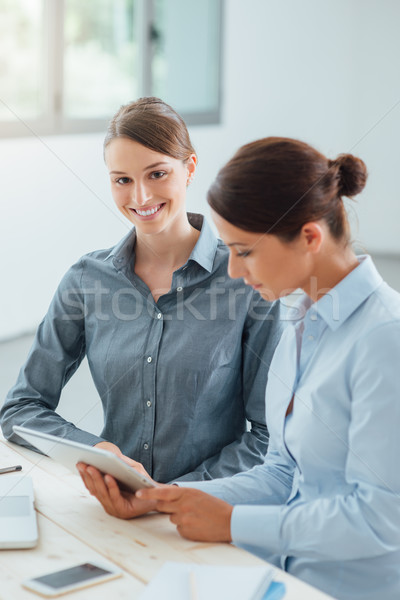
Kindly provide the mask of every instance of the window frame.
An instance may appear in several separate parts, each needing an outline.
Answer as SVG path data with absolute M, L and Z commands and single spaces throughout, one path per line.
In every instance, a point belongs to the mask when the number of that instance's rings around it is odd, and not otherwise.
M 25 120 L 17 115 L 13 109 L 0 98 L 0 102 L 16 117 L 16 121 L 9 122 L 0 120 L 0 138 L 52 135 L 95 133 L 104 132 L 111 116 L 103 119 L 73 118 L 65 117 L 63 113 L 63 90 L 64 76 L 63 72 L 64 20 L 64 0 L 43 0 L 44 49 L 43 54 L 45 58 L 42 72 L 45 88 L 44 92 L 43 117 Z M 136 23 L 135 27 L 140 57 L 138 77 L 140 96 L 152 96 L 152 62 L 154 47 L 152 39 L 153 28 L 154 0 L 135 0 Z M 212 125 L 221 123 L 222 69 L 222 22 L 224 6 L 224 0 L 217 0 L 219 4 L 219 11 L 218 73 L 217 106 L 216 110 L 200 112 L 180 113 L 187 125 Z

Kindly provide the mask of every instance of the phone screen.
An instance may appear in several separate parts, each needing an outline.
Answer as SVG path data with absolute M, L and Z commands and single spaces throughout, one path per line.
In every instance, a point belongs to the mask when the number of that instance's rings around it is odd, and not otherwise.
M 34 579 L 32 580 L 44 584 L 55 589 L 58 589 L 67 586 L 83 582 L 102 576 L 111 574 L 111 572 L 96 566 L 89 563 L 85 563 L 74 567 L 59 571 L 40 577 Z

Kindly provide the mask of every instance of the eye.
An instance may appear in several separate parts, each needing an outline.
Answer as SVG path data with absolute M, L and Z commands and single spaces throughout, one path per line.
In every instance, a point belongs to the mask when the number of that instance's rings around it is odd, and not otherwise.
M 128 177 L 120 177 L 115 180 L 116 183 L 120 185 L 125 185 L 131 181 Z
M 238 251 L 236 255 L 238 257 L 244 258 L 248 257 L 251 253 L 251 251 L 249 250 L 247 251 Z
M 150 176 L 151 179 L 159 179 L 166 175 L 166 172 L 164 171 L 155 171 L 151 173 Z

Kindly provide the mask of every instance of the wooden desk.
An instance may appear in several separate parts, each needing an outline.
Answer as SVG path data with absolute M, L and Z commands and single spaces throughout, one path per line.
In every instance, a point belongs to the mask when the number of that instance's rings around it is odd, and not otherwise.
M 105 559 L 123 569 L 124 577 L 76 592 L 70 597 L 76 600 L 86 599 L 106 600 L 139 598 L 145 586 L 165 561 L 194 562 L 201 564 L 255 565 L 263 563 L 260 559 L 229 544 L 211 544 L 192 542 L 181 538 L 167 516 L 155 514 L 128 521 L 121 520 L 106 514 L 98 502 L 88 493 L 79 476 L 71 473 L 62 466 L 48 458 L 6 441 L 0 437 L 0 467 L 19 464 L 23 467 L 22 474 L 31 475 L 34 484 L 36 509 L 38 514 L 39 544 L 35 549 L 23 550 L 0 550 L 0 600 L 34 600 L 37 596 L 21 587 L 20 580 L 68 567 L 80 562 Z M 285 582 L 287 590 L 285 600 L 324 600 L 330 597 L 277 569 L 275 579 Z

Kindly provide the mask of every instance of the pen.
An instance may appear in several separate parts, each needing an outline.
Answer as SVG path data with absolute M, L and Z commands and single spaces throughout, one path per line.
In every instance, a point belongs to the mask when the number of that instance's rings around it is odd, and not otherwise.
M 0 474 L 1 474 L 18 471 L 22 470 L 22 466 L 20 465 L 17 465 L 13 466 L 3 468 L 0 468 Z
M 196 583 L 196 579 L 194 571 L 190 571 L 189 575 L 190 591 L 190 599 L 193 600 L 198 600 L 197 588 Z

